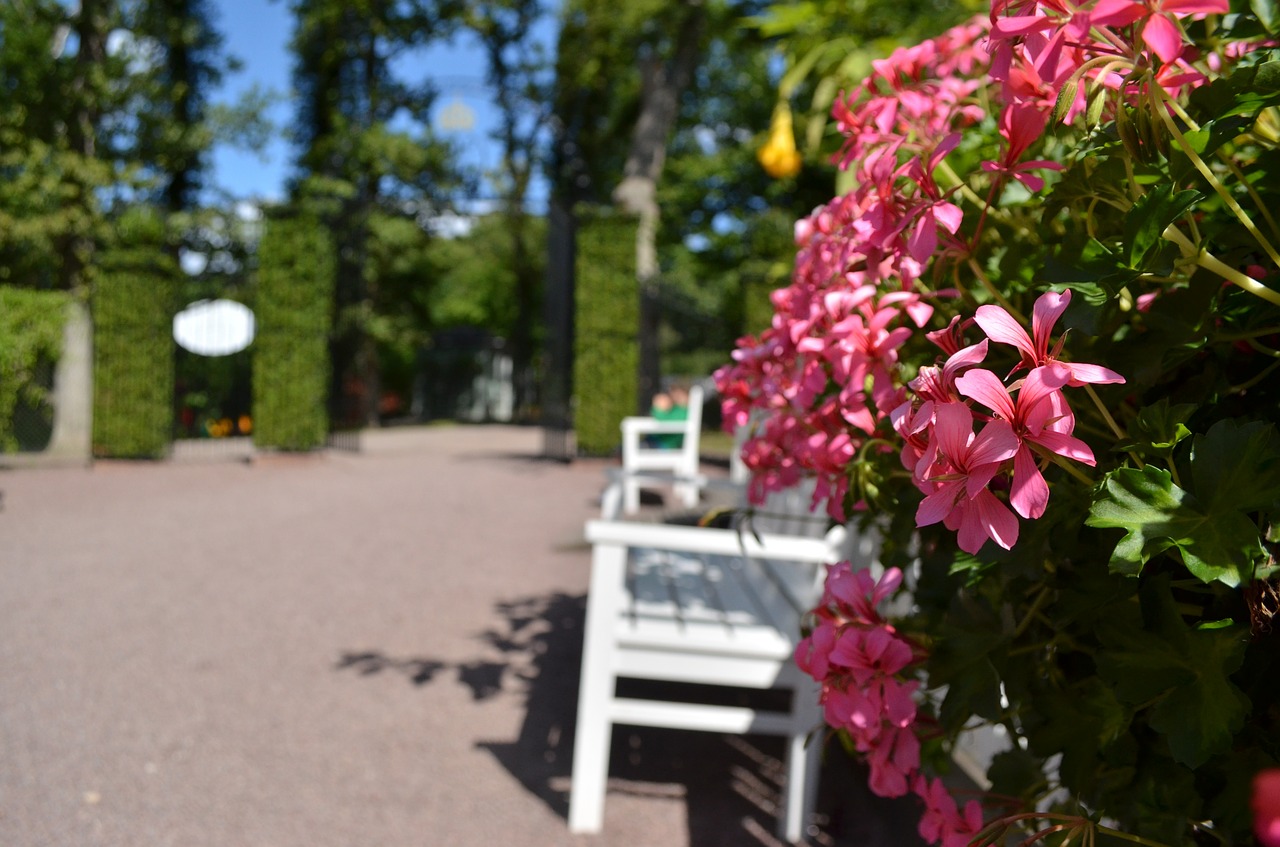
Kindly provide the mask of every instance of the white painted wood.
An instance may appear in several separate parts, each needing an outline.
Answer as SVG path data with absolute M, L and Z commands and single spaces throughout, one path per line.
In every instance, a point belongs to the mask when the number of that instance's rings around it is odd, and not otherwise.
M 610 730 L 615 723 L 722 732 L 780 734 L 787 739 L 786 781 L 778 834 L 790 842 L 798 842 L 812 813 L 821 744 L 809 740 L 822 727 L 816 684 L 797 669 L 791 659 L 800 636 L 801 617 L 819 598 L 824 564 L 839 559 L 849 545 L 846 530 L 838 527 L 819 538 L 715 529 L 602 520 L 588 522 L 585 535 L 593 545 L 593 569 L 588 605 L 570 807 L 570 827 L 573 832 L 597 832 L 601 828 Z M 616 682 L 619 677 L 722 685 L 753 689 L 779 689 L 792 692 L 790 709 L 778 711 L 616 697 Z
M 650 417 L 635 416 L 624 418 L 621 424 L 622 435 L 623 511 L 627 514 L 635 514 L 639 508 L 641 486 L 644 481 L 640 475 L 646 472 L 663 471 L 673 475 L 670 481 L 677 498 L 687 508 L 697 507 L 700 494 L 698 481 L 700 438 L 704 393 L 701 385 L 693 385 L 689 391 L 688 414 L 686 421 L 660 421 Z M 656 434 L 679 434 L 683 436 L 680 448 L 657 448 L 646 445 L 645 436 Z

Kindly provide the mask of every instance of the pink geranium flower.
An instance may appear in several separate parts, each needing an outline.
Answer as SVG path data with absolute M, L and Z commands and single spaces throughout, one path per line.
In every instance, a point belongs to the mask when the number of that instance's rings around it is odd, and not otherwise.
M 965 805 L 963 815 L 941 779 L 928 780 L 924 775 L 917 775 L 912 786 L 912 791 L 924 801 L 925 807 L 918 829 L 920 836 L 927 842 L 945 847 L 965 847 L 983 827 L 983 818 L 980 804 L 975 800 L 971 800 Z
M 868 751 L 868 763 L 870 767 L 869 789 L 878 796 L 888 798 L 904 796 L 909 790 L 909 778 L 920 769 L 920 741 L 912 730 L 890 726 L 877 740 L 875 746 Z
M 909 645 L 885 627 L 877 627 L 869 629 L 848 628 L 843 632 L 830 654 L 830 661 L 847 669 L 857 685 L 864 685 L 873 677 L 879 675 L 891 676 L 898 673 L 913 660 L 913 653 Z
M 1096 461 L 1088 445 L 1066 432 L 1056 431 L 1050 427 L 1058 418 L 1054 395 L 1070 381 L 1070 372 L 1062 363 L 1052 362 L 1048 365 L 1033 369 L 1013 396 L 992 371 L 981 369 L 972 369 L 956 380 L 956 386 L 962 395 L 976 400 L 991 409 L 999 419 L 1008 421 L 1021 444 L 1014 458 L 1013 477 L 1010 492 L 1010 503 L 1018 514 L 1027 519 L 1039 519 L 1047 506 L 1049 491 L 1031 448 L 1033 444 L 1053 453 L 1093 466 Z
M 984 161 L 980 166 L 988 172 L 1001 173 L 1020 182 L 1032 192 L 1038 192 L 1044 188 L 1044 179 L 1032 172 L 1038 170 L 1062 170 L 1062 164 L 1047 160 L 1019 161 L 1024 153 L 1043 133 L 1048 121 L 1048 114 L 1034 104 L 1022 103 L 1011 103 L 1002 111 L 999 124 L 1001 136 L 1007 141 L 1000 162 Z
M 824 592 L 824 604 L 837 603 L 841 612 L 855 622 L 870 626 L 880 625 L 883 621 L 876 607 L 895 593 L 902 584 L 903 576 L 902 571 L 895 567 L 887 568 L 877 581 L 866 568 L 854 570 L 847 561 L 829 567 Z
M 1089 15 L 1091 24 L 1112 27 L 1124 27 L 1143 21 L 1139 33 L 1142 40 L 1165 63 L 1173 62 L 1180 56 L 1184 47 L 1184 37 L 1177 18 L 1190 15 L 1225 14 L 1230 10 L 1228 0 L 1148 0 L 1144 3 L 1127 0 L 1099 0 Z
M 975 321 L 992 341 L 1016 347 L 1022 355 L 1021 367 L 1033 368 L 1059 361 L 1062 345 L 1062 339 L 1050 350 L 1049 341 L 1054 325 L 1066 309 L 1071 299 L 1071 291 L 1047 292 L 1037 299 L 1033 311 L 1031 336 L 1003 307 L 992 305 L 980 306 L 975 313 Z M 1095 365 L 1061 362 L 1072 374 L 1068 385 L 1075 386 L 1086 384 L 1125 383 L 1124 377 L 1108 368 Z
M 967 552 L 976 553 L 988 538 L 1009 550 L 1018 538 L 1017 520 L 1005 505 L 988 490 L 987 486 L 1007 461 L 1017 453 L 1020 442 L 1007 421 L 993 420 L 975 435 L 972 412 L 964 403 L 939 403 L 935 410 L 933 457 L 927 453 L 920 463 L 930 466 L 925 481 L 931 490 L 917 509 L 916 524 L 923 527 L 943 520 L 948 528 L 957 530 L 959 547 Z
M 1254 817 L 1254 831 L 1261 847 L 1280 847 L 1280 769 L 1269 769 L 1259 772 L 1254 779 L 1251 806 Z

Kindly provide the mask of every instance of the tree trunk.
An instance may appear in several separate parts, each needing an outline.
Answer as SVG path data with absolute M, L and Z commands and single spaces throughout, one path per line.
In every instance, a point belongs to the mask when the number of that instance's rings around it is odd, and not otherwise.
M 83 158 L 86 164 L 97 157 L 97 131 L 101 116 L 94 80 L 105 61 L 108 20 L 111 0 L 82 0 L 73 26 L 78 40 L 71 91 L 77 106 L 67 129 L 70 150 Z M 73 291 L 83 291 L 88 284 L 87 270 L 91 265 L 96 247 L 92 234 L 80 228 L 66 234 L 61 252 L 63 257 L 61 287 Z M 96 204 L 95 186 L 80 182 L 78 202 L 90 206 Z M 85 220 L 92 220 L 96 215 L 88 209 Z
M 663 166 L 668 142 L 678 116 L 680 95 L 690 83 L 701 56 L 707 13 L 701 0 L 687 0 L 670 61 L 665 63 L 655 54 L 641 59 L 642 102 L 622 180 L 612 194 L 620 208 L 639 217 L 636 239 L 637 295 L 640 299 L 639 362 L 637 410 L 643 414 L 660 383 L 660 371 L 657 332 L 660 316 L 657 303 L 659 268 L 656 243 L 660 212 L 655 192 Z

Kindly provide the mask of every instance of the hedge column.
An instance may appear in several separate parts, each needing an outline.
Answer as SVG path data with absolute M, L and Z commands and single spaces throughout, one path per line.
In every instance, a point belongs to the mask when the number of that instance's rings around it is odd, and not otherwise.
M 329 426 L 327 407 L 330 366 L 329 341 L 332 322 L 336 261 L 333 243 L 318 219 L 304 217 L 269 217 L 260 243 L 253 376 L 254 442 L 258 447 L 294 451 L 314 450 L 325 445 Z
M 40 360 L 56 362 L 61 354 L 65 321 L 71 298 L 68 293 L 59 291 L 43 291 L 0 286 L 0 452 L 15 452 L 20 449 L 19 438 L 14 426 L 14 412 L 20 398 L 26 399 L 34 407 L 40 407 L 46 399 L 41 388 L 35 381 Z
M 574 420 L 579 452 L 591 455 L 607 455 L 618 449 L 621 441 L 620 426 L 622 418 L 635 413 L 638 358 L 638 301 L 635 262 L 636 219 L 600 212 L 579 220 L 575 269 L 576 326 L 574 368 L 575 411 Z
M 171 323 L 177 307 L 179 267 L 166 251 L 164 227 L 158 215 L 145 209 L 128 213 L 120 223 L 118 245 L 102 253 L 101 271 L 93 290 L 94 354 L 93 452 L 98 457 L 159 458 L 167 454 L 172 441 L 174 425 L 174 343 Z

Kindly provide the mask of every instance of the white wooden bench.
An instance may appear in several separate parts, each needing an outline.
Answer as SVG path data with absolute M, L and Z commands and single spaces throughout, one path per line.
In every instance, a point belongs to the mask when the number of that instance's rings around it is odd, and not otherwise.
M 621 424 L 622 438 L 622 469 L 624 476 L 623 509 L 626 514 L 634 514 L 639 510 L 642 479 L 654 471 L 664 471 L 673 475 L 673 479 L 666 481 L 672 485 L 676 496 L 685 507 L 694 508 L 699 502 L 698 478 L 700 439 L 704 393 L 700 384 L 690 387 L 687 418 L 682 421 L 662 421 L 651 417 L 635 416 L 624 418 Z M 645 442 L 649 435 L 682 435 L 680 447 L 654 447 Z
M 801 634 L 801 617 L 820 597 L 824 563 L 850 557 L 844 528 L 835 528 L 819 538 L 764 533 L 757 539 L 751 532 L 602 520 L 588 522 L 585 534 L 593 549 L 570 798 L 569 827 L 575 833 L 599 832 L 602 827 L 611 733 L 614 724 L 650 726 L 740 734 L 753 733 L 781 735 L 787 739 L 784 795 L 778 833 L 788 841 L 799 842 L 812 814 L 822 742 L 808 743 L 810 734 L 823 731 L 816 683 L 799 671 L 791 658 Z M 789 709 L 780 710 L 628 698 L 616 694 L 619 678 L 707 684 L 759 690 L 778 689 L 791 692 Z

